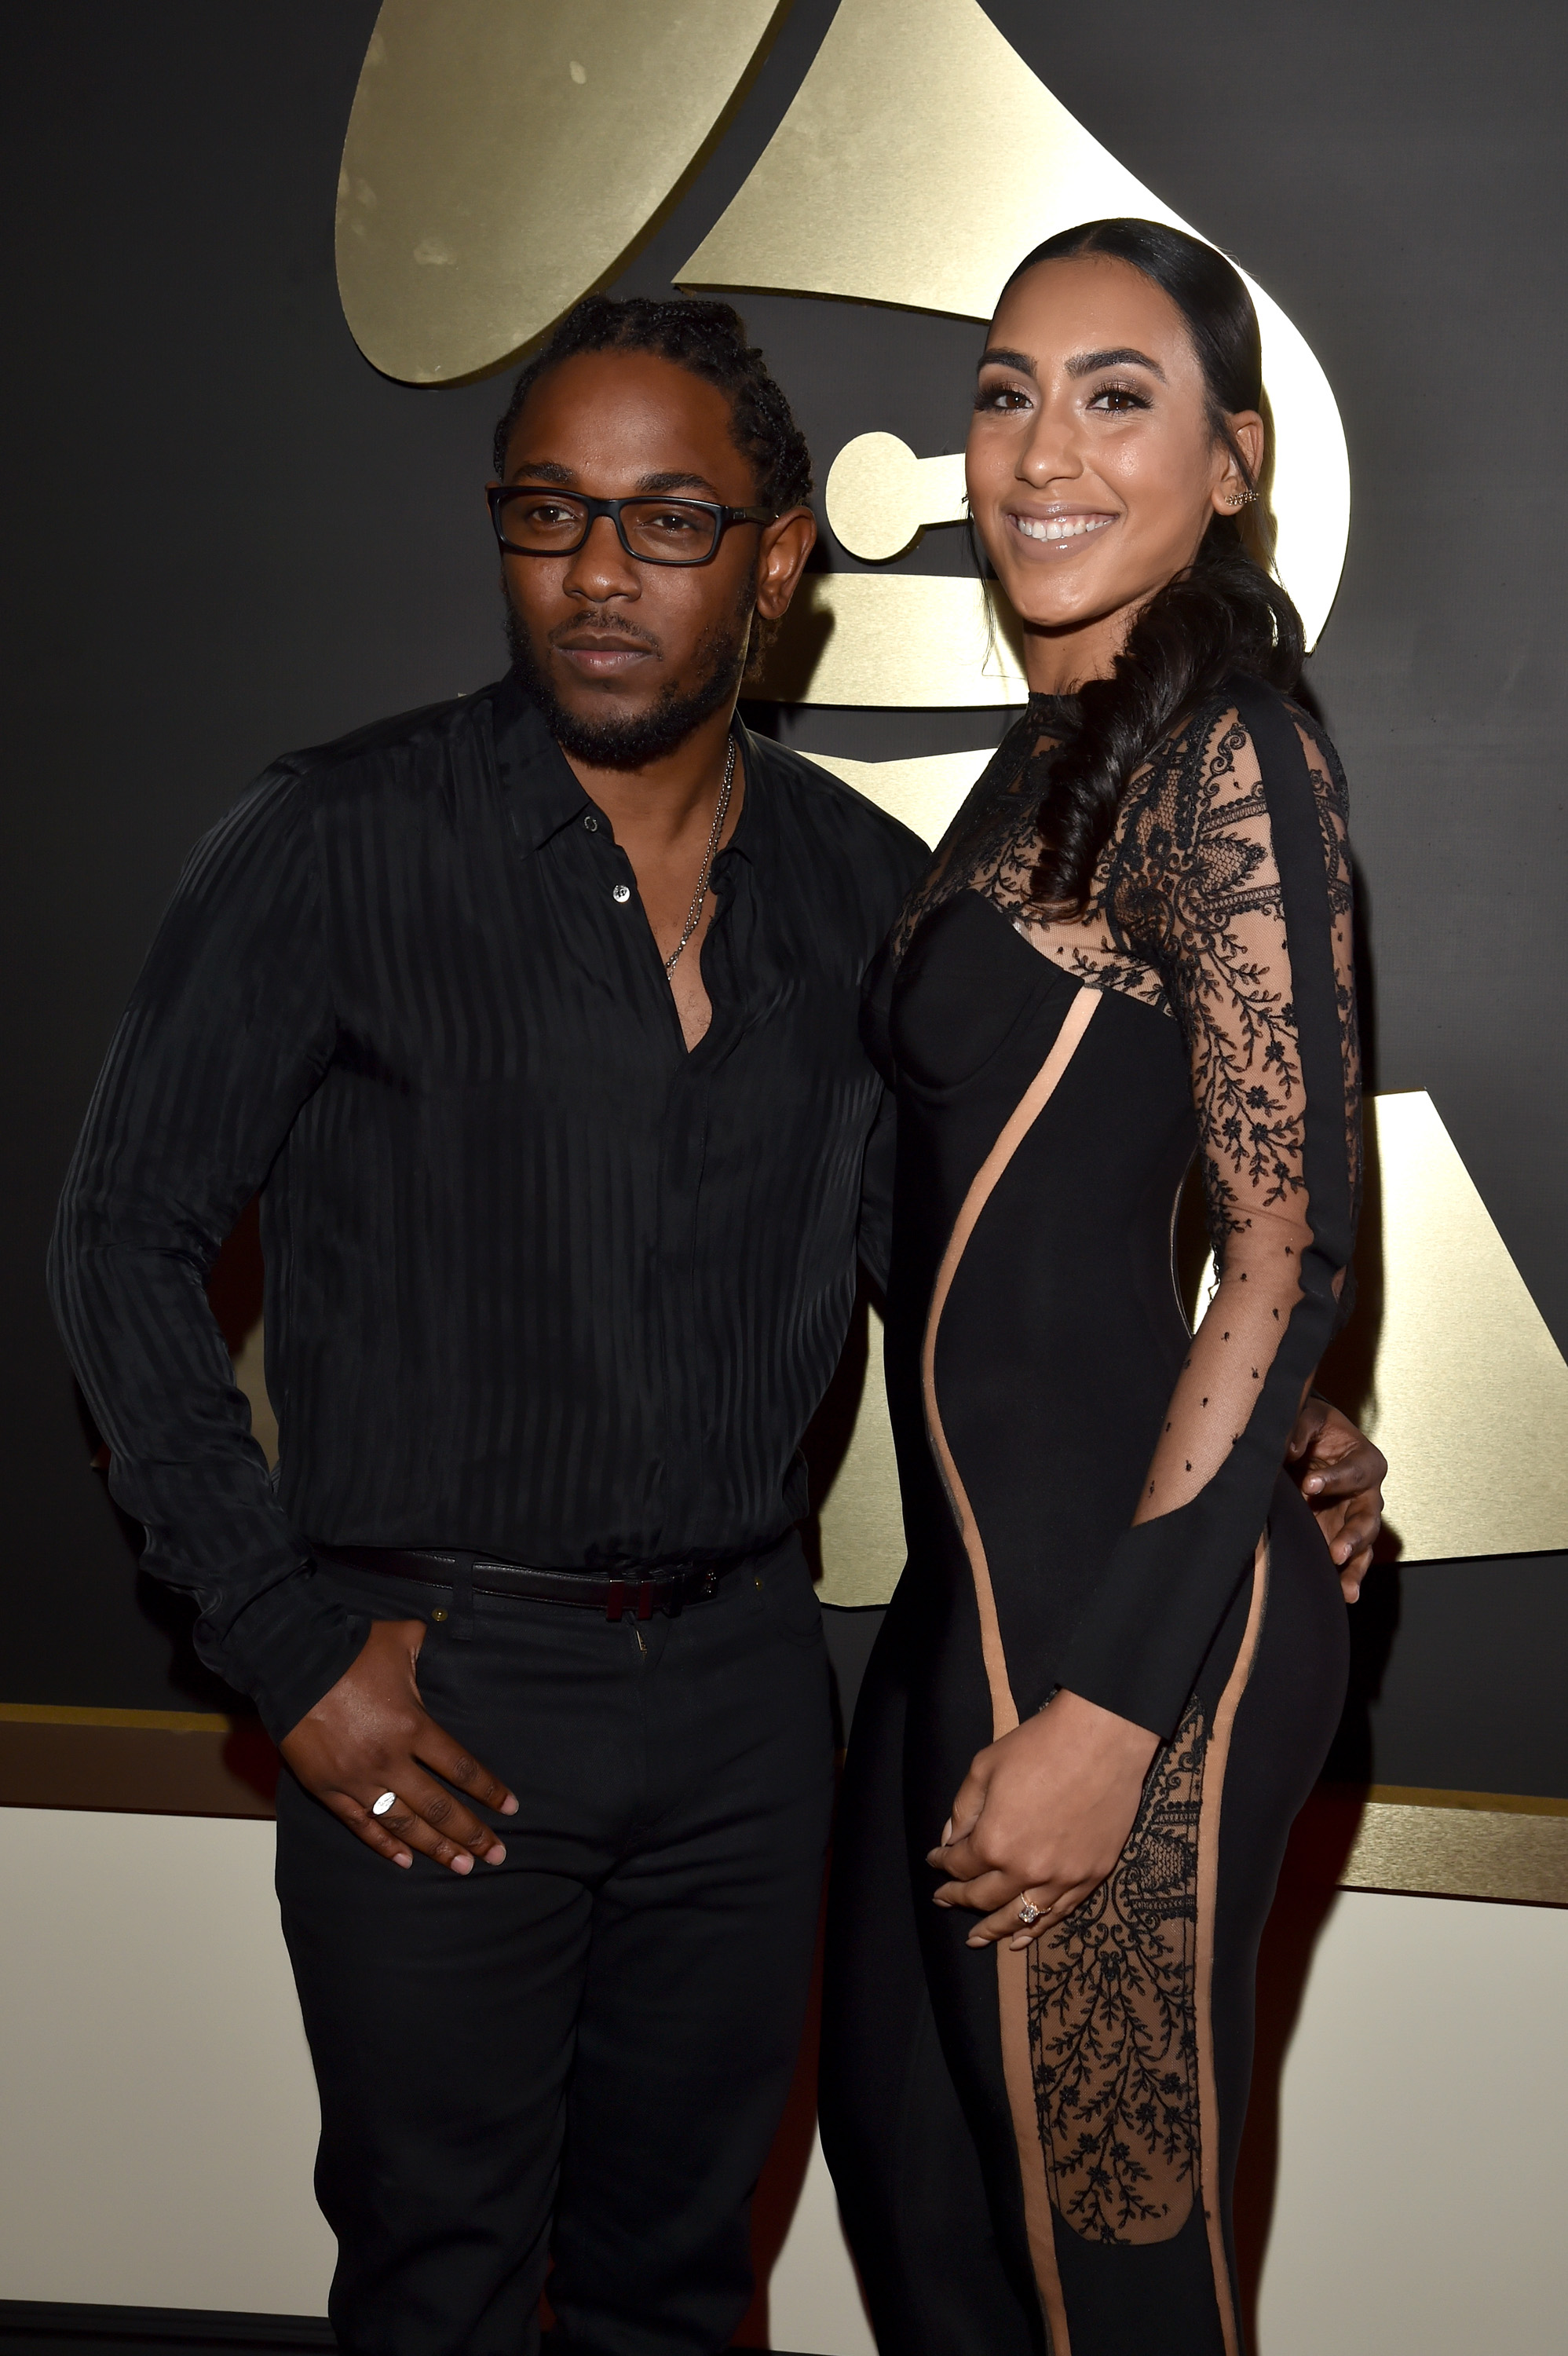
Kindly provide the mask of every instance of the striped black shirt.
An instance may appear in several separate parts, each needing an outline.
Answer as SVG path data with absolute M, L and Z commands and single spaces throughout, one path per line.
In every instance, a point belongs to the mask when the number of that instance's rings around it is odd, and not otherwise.
M 462 1547 L 549 1567 L 629 1568 L 763 1545 L 802 1511 L 797 1442 L 837 1363 L 851 1301 L 857 1238 L 873 1269 L 885 1259 L 889 1154 L 881 1087 L 858 1036 L 860 979 L 928 853 L 914 836 L 807 761 L 743 734 L 744 807 L 714 871 L 716 914 L 702 953 L 712 1027 L 689 1055 L 630 865 L 531 705 L 511 680 L 275 764 L 195 851 L 114 1042 L 65 1188 L 50 1264 L 56 1313 L 112 1456 L 112 1493 L 147 1530 L 146 1568 L 198 1599 L 197 1648 L 283 1733 L 338 1678 L 364 1634 L 311 1579 L 309 1543 Z M 220 1243 L 255 1191 L 261 1191 L 269 1388 L 279 1418 L 282 1464 L 269 1476 L 202 1288 Z

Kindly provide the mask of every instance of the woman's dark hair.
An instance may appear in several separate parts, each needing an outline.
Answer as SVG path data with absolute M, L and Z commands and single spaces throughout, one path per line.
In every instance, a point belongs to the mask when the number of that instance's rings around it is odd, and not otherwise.
M 757 483 L 757 501 L 777 514 L 808 500 L 813 487 L 810 454 L 785 398 L 768 369 L 759 348 L 748 345 L 744 323 L 731 305 L 710 299 L 615 299 L 596 294 L 581 299 L 560 322 L 549 340 L 520 372 L 495 434 L 495 474 L 504 479 L 509 437 L 531 390 L 544 374 L 578 354 L 614 349 L 654 353 L 717 386 L 730 400 L 733 444 L 751 463 Z
M 1052 760 L 1039 821 L 1041 849 L 1030 883 L 1037 899 L 1081 913 L 1128 780 L 1184 712 L 1237 673 L 1253 675 L 1286 691 L 1296 684 L 1305 651 L 1302 624 L 1291 600 L 1269 571 L 1273 535 L 1265 504 L 1269 464 L 1254 477 L 1225 421 L 1228 412 L 1265 410 L 1257 315 L 1241 275 L 1218 251 L 1183 231 L 1139 219 L 1113 219 L 1078 226 L 1044 241 L 1022 260 L 1008 284 L 1043 261 L 1100 254 L 1130 263 L 1163 290 L 1181 312 L 1202 370 L 1211 430 L 1228 449 L 1246 486 L 1260 496 L 1236 517 L 1215 515 L 1190 565 L 1153 596 L 1136 619 L 1109 678 L 1086 681 L 1077 692 L 1077 722 Z

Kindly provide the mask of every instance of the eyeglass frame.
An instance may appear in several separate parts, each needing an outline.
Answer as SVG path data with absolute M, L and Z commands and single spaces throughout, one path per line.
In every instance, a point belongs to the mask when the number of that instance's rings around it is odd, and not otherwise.
M 760 507 L 734 508 L 721 503 L 669 495 L 666 504 L 701 511 L 717 520 L 713 546 L 705 556 L 691 558 L 645 556 L 630 547 L 621 512 L 625 506 L 657 501 L 667 495 L 645 493 L 613 498 L 599 498 L 555 485 L 522 483 L 487 486 L 486 498 L 499 546 L 504 553 L 539 557 L 560 557 L 580 553 L 601 515 L 612 519 L 622 549 L 633 562 L 688 570 L 716 561 L 728 528 L 743 521 L 766 525 L 778 520 L 777 511 Z M 581 536 L 574 544 L 545 550 L 523 548 L 507 541 L 502 529 L 501 508 L 507 498 L 529 490 L 550 493 L 576 503 L 586 510 Z

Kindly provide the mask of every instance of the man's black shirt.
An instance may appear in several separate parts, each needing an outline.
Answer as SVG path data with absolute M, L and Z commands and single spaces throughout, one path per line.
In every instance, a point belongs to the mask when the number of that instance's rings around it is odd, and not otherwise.
M 510 680 L 277 763 L 195 851 L 113 1044 L 66 1186 L 50 1266 L 57 1314 L 112 1457 L 112 1494 L 147 1530 L 146 1567 L 198 1597 L 200 1652 L 285 1732 L 343 1674 L 365 1633 L 311 1579 L 308 1544 L 454 1545 L 547 1567 L 629 1567 L 742 1549 L 774 1538 L 801 1510 L 795 1451 L 843 1344 L 858 1243 L 874 1269 L 885 1259 L 886 1152 L 867 1149 L 883 1094 L 858 1036 L 860 979 L 928 852 L 912 834 L 807 761 L 743 734 L 744 807 L 712 877 L 717 909 L 701 955 L 712 1027 L 689 1055 L 629 862 L 532 707 Z M 279 1416 L 281 1467 L 270 1477 L 202 1289 L 219 1245 L 255 1190 L 261 1189 L 269 1390 Z

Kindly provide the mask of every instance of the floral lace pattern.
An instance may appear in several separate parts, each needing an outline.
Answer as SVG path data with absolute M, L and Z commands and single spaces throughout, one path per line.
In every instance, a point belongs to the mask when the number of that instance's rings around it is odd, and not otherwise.
M 1200 2171 L 1195 1971 L 1199 1826 L 1206 1743 L 1204 1719 L 1196 1701 L 1149 1776 L 1134 1831 L 1110 1879 L 1030 1950 L 1028 1977 L 1029 2024 L 1037 2115 L 1053 2205 L 1065 2222 L 1086 2240 L 1136 2244 L 1167 2240 L 1179 2231 L 1194 2204 Z
M 1213 696 L 1156 749 L 1129 786 L 1081 922 L 1061 923 L 1032 897 L 1029 884 L 1039 850 L 1036 817 L 1063 723 L 1044 699 L 1014 728 L 949 830 L 932 871 L 904 908 L 891 945 L 900 958 L 925 915 L 964 889 L 990 899 L 1036 948 L 1082 981 L 1133 998 L 1179 1023 L 1191 1062 L 1210 1228 L 1216 1248 L 1250 1216 L 1302 1192 L 1303 1095 L 1282 899 L 1258 761 L 1248 732 L 1227 698 Z M 1332 928 L 1348 1108 L 1359 1104 L 1346 786 L 1334 752 L 1304 711 L 1291 705 L 1316 800 Z M 1359 1192 L 1360 1125 L 1351 1120 L 1346 1138 L 1353 1199 Z

